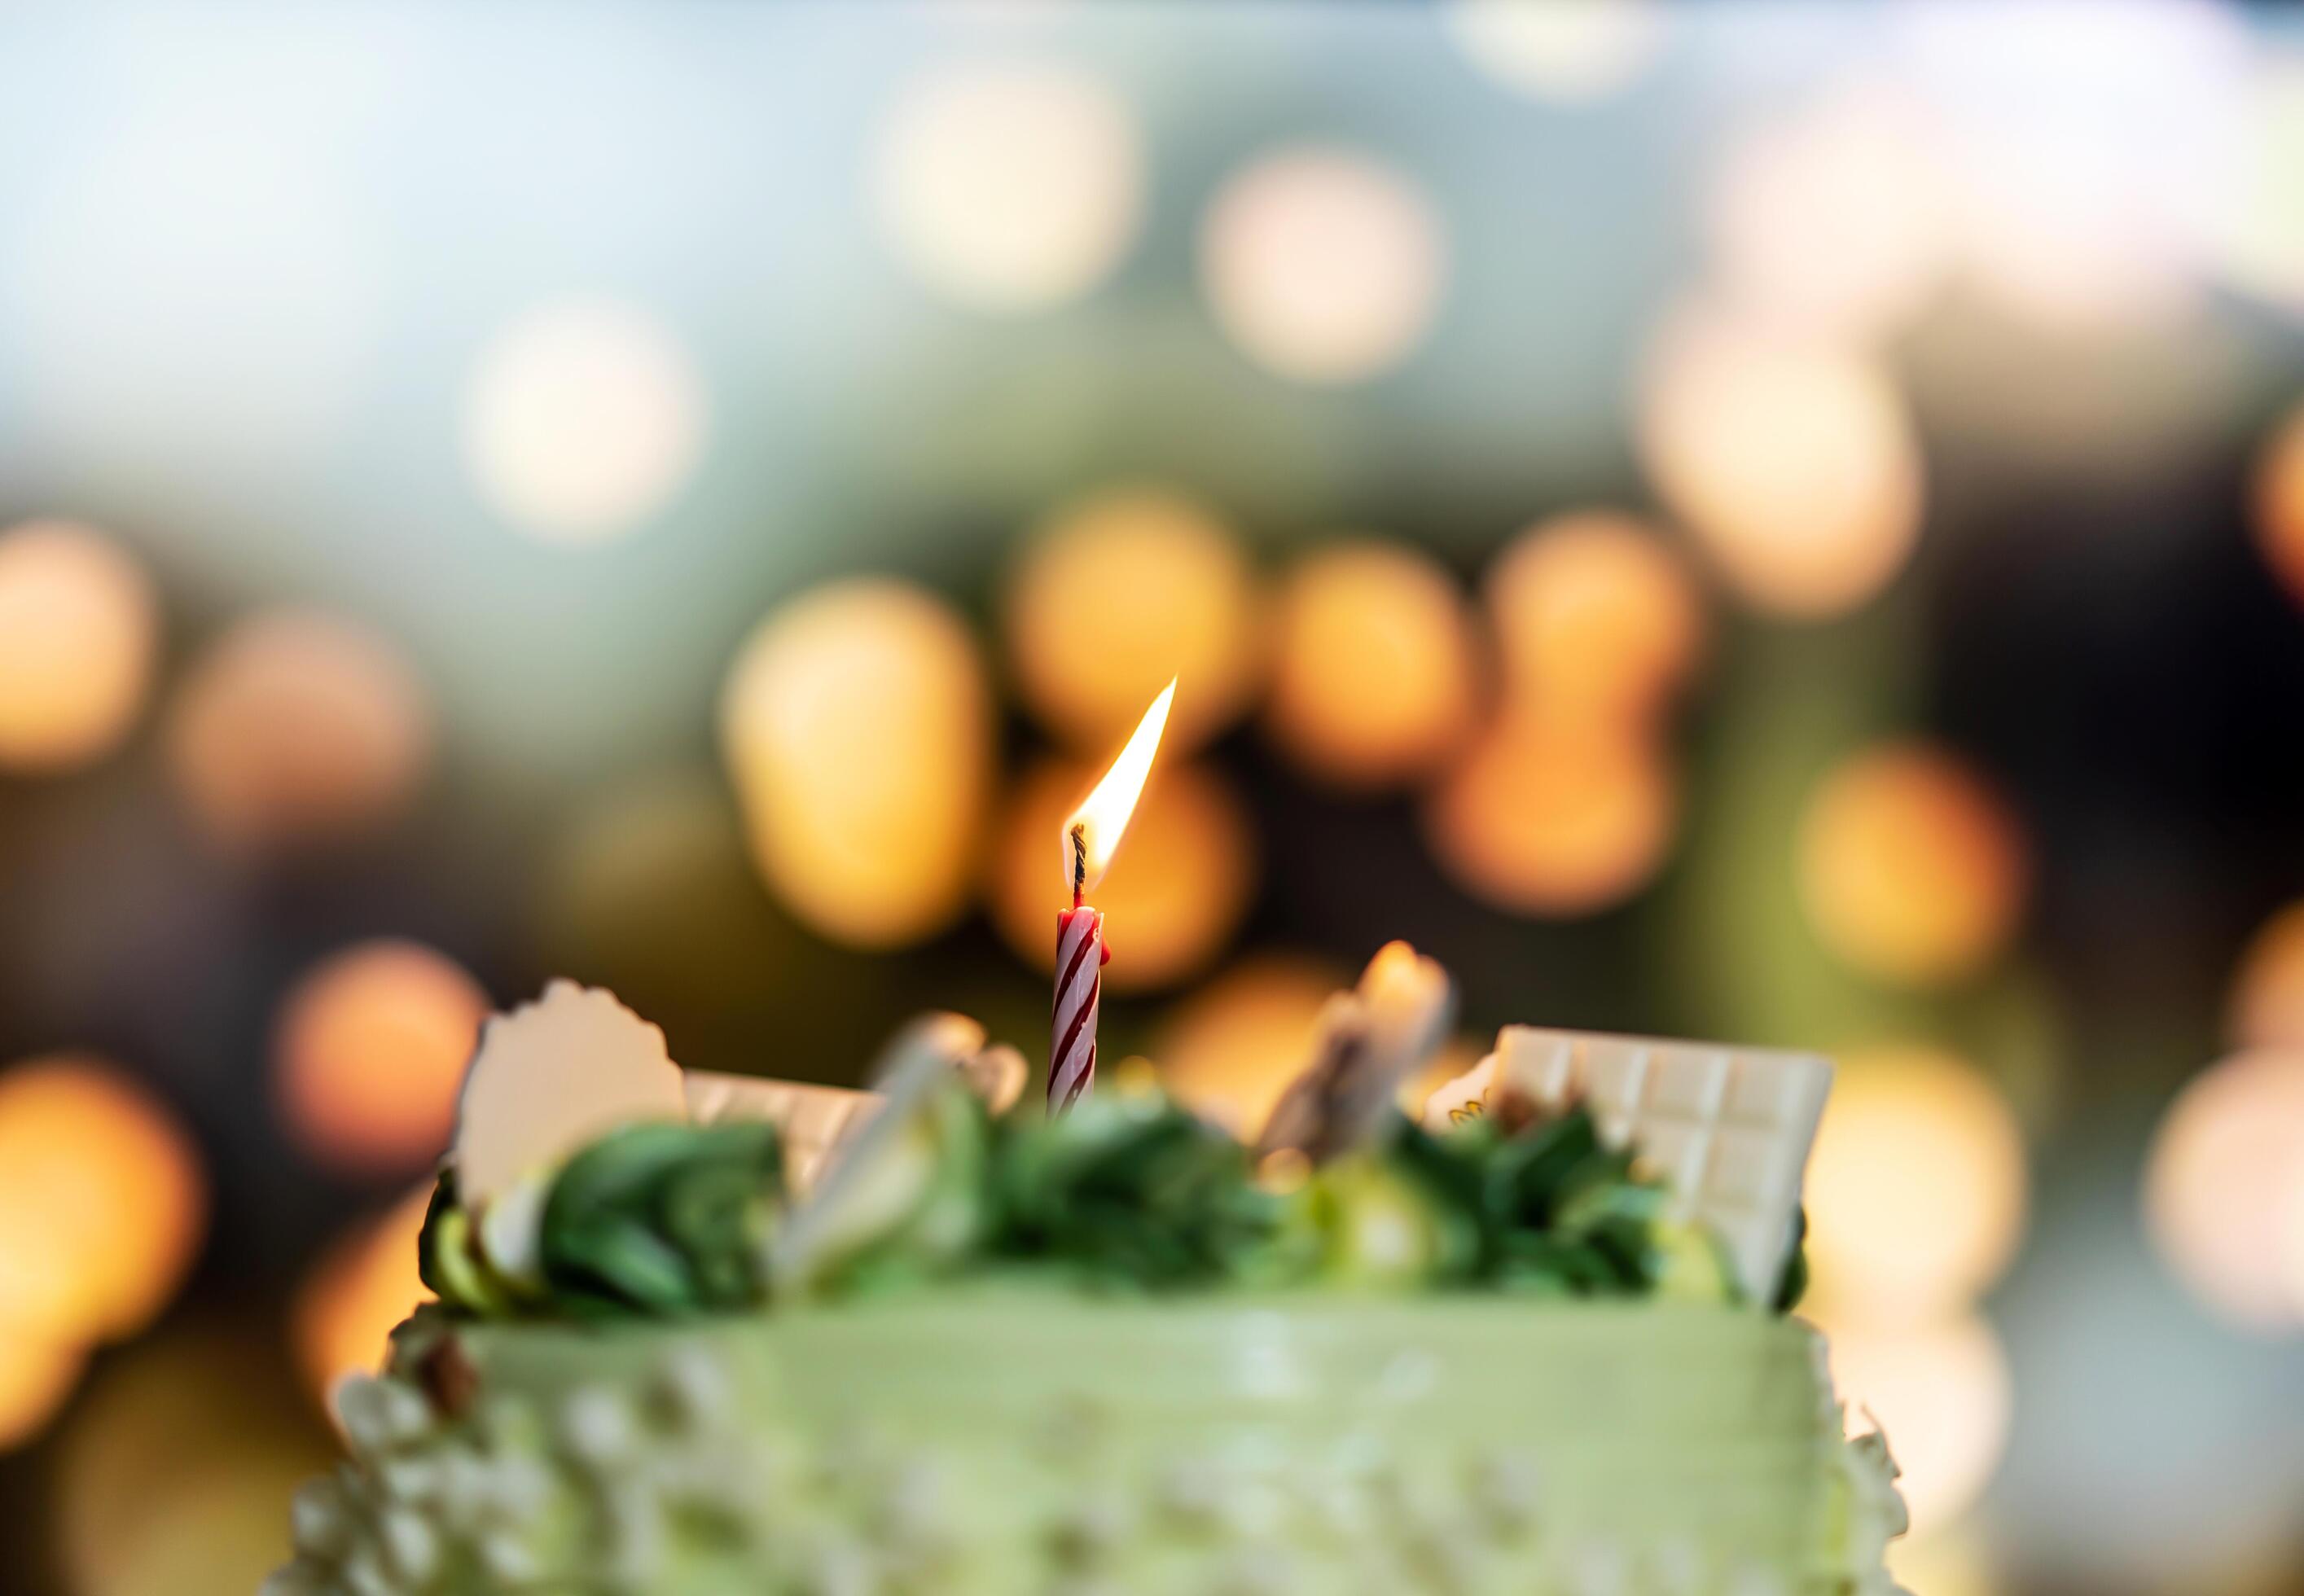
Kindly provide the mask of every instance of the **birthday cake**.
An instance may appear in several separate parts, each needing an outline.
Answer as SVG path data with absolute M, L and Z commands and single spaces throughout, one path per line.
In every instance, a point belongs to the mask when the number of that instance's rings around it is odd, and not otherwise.
M 1190 1114 L 1144 1080 L 1102 1083 L 1058 1116 L 1019 1101 L 1025 1067 L 956 1016 L 931 1017 L 900 1035 L 870 1094 L 681 1073 L 656 1033 L 603 994 L 563 984 L 487 1028 L 420 1245 L 430 1303 L 395 1332 L 383 1372 L 346 1381 L 335 1398 L 349 1457 L 293 1503 L 294 1557 L 266 1592 L 1431 1592 L 1609 1596 L 1865 1596 L 1892 1592 L 1883 1551 L 1905 1522 L 1883 1439 L 1846 1435 L 1814 1331 L 1785 1313 L 1801 1287 L 1798 1183 L 1830 1072 L 1813 1058 L 1508 1027 L 1491 1057 L 1410 1117 L 1395 1100 L 1438 1039 L 1429 966 L 1395 944 L 1324 1016 L 1309 1064 L 1252 1146 Z

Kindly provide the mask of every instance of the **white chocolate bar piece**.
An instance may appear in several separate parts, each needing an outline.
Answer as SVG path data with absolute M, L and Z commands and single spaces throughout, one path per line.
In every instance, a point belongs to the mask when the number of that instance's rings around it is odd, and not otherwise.
M 1444 1128 L 1451 1115 L 1504 1081 L 1540 1102 L 1554 1103 L 1580 1094 L 1589 1103 L 1605 1139 L 1633 1145 L 1673 1189 L 1676 1216 L 1703 1221 L 1723 1239 L 1748 1296 L 1764 1302 L 1773 1292 L 1792 1235 L 1804 1170 L 1831 1084 L 1832 1065 L 1821 1055 L 1509 1026 L 1499 1033 L 1495 1052 L 1474 1071 L 1435 1093 L 1424 1116 L 1427 1127 Z
M 553 1165 L 604 1132 L 636 1120 L 680 1118 L 683 1109 L 682 1075 L 668 1056 L 662 1031 L 623 1007 L 611 992 L 561 979 L 551 981 L 540 999 L 487 1021 L 461 1088 L 453 1147 L 460 1199 L 477 1212 L 522 1178 Z
M 730 1121 L 768 1121 L 782 1128 L 793 1191 L 807 1191 L 827 1155 L 864 1126 L 882 1104 L 877 1093 L 841 1087 L 699 1071 L 686 1071 L 685 1088 L 690 1119 L 699 1125 Z

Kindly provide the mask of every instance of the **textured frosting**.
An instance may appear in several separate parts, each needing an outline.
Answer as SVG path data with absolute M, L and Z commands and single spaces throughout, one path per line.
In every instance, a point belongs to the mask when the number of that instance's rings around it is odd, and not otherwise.
M 1134 1300 L 987 1288 L 933 1296 L 680 1324 L 483 1325 L 423 1317 L 402 1329 L 386 1376 L 349 1382 L 338 1399 L 352 1459 L 297 1498 L 296 1558 L 266 1594 L 479 1591 L 894 1592 L 1428 1591 L 1577 1596 L 1871 1596 L 1892 1592 L 1880 1558 L 1903 1516 L 1879 1438 L 1845 1441 L 1812 1330 L 1797 1322 L 1710 1305 L 1309 1296 Z

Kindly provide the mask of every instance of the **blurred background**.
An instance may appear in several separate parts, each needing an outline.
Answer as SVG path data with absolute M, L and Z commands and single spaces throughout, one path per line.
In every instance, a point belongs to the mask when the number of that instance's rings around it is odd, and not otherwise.
M 1295 1062 L 1319 999 L 1394 934 L 1440 957 L 1462 984 L 1465 1063 L 1511 1020 L 1826 1048 L 1844 1063 L 1811 1178 L 1817 1296 L 1843 1387 L 1891 1431 L 1918 1525 L 1898 1566 L 1919 1596 L 2273 1596 L 2304 1587 L 2304 19 L 2215 4 L 1132 5 L 1050 4 L 11 11 L 0 46 L 0 1587 L 106 1596 L 245 1591 L 284 1550 L 290 1486 L 329 1456 L 320 1392 L 416 1300 L 412 1234 L 478 1020 L 563 973 L 614 987 L 694 1066 L 848 1082 L 909 1012 L 957 1007 L 1038 1056 L 1044 1044 L 1060 816 L 1172 672 L 1182 680 L 1162 768 L 1110 880 L 1105 1058 L 1141 1052 L 1207 1110 L 1252 1126 Z

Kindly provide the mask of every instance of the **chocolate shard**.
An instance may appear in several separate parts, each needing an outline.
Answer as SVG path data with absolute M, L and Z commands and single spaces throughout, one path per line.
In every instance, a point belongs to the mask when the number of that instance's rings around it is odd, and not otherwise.
M 1332 996 L 1316 1025 L 1313 1058 L 1277 1103 L 1257 1144 L 1258 1161 L 1279 1153 L 1296 1153 L 1317 1165 L 1382 1136 L 1393 1120 L 1393 1110 L 1400 1086 L 1421 1069 L 1447 1036 L 1453 1014 L 1453 985 L 1438 964 L 1397 941 L 1378 950 L 1352 992 Z

